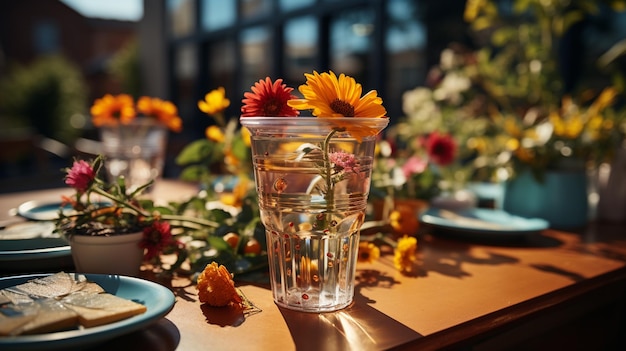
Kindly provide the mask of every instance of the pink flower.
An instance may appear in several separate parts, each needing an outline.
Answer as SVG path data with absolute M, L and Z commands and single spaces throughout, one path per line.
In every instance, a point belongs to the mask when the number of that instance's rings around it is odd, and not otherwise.
M 435 163 L 441 166 L 447 165 L 453 162 L 456 155 L 456 143 L 450 134 L 440 134 L 437 132 L 433 132 L 426 141 L 426 148 L 430 159 Z
M 407 178 L 414 174 L 419 174 L 424 172 L 428 164 L 427 160 L 414 156 L 413 156 L 408 159 L 402 167 L 403 174 Z
M 330 162 L 334 164 L 335 169 L 338 171 L 343 171 L 357 173 L 359 172 L 359 165 L 354 155 L 343 151 L 337 151 L 339 152 L 330 153 L 329 156 Z
M 178 245 L 177 241 L 173 238 L 170 227 L 170 223 L 166 222 L 154 221 L 151 226 L 144 228 L 142 241 L 138 245 L 147 250 L 145 256 L 146 260 L 150 260 L 155 257 L 158 257 L 165 248 L 172 245 Z
M 80 192 L 85 192 L 89 188 L 95 177 L 95 172 L 91 165 L 87 162 L 83 160 L 74 161 L 72 168 L 68 170 L 65 180 L 66 184 Z

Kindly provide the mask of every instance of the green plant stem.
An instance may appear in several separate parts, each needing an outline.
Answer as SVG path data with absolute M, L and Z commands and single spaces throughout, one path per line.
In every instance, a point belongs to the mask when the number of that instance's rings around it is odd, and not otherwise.
M 189 217 L 180 215 L 176 215 L 162 214 L 160 217 L 165 220 L 171 221 L 175 221 L 186 222 L 196 224 L 205 227 L 212 227 L 216 228 L 219 227 L 219 223 L 195 217 Z
M 334 209 L 334 183 L 332 180 L 332 169 L 329 154 L 330 156 L 330 141 L 334 134 L 338 131 L 334 128 L 326 137 L 323 142 L 322 146 L 323 152 L 323 157 L 325 177 L 326 181 L 327 191 L 325 195 L 325 199 L 328 213 L 332 212 Z
M 192 223 L 205 227 L 212 227 L 216 228 L 219 227 L 218 223 L 200 218 L 194 217 L 190 217 L 178 215 L 173 215 L 164 214 L 160 215 L 160 219 Z M 129 202 L 121 200 L 113 196 L 101 189 L 97 187 L 93 188 L 95 192 L 121 205 L 134 211 L 139 215 L 145 217 L 150 217 L 151 215 L 140 208 Z

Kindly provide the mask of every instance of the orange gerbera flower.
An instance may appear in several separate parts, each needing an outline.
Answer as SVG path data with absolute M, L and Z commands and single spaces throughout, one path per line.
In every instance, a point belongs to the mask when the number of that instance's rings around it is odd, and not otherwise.
M 265 80 L 260 80 L 251 87 L 252 92 L 246 92 L 242 101 L 243 105 L 241 109 L 242 114 L 241 117 L 294 117 L 299 115 L 299 111 L 291 107 L 287 103 L 296 97 L 291 94 L 294 88 L 288 87 L 283 82 L 281 78 L 272 83 L 270 77 L 266 77 Z
M 320 74 L 314 70 L 314 74 L 304 74 L 308 81 L 298 88 L 305 98 L 289 100 L 287 105 L 300 110 L 311 110 L 314 116 L 322 118 L 357 117 L 381 118 L 386 116 L 386 110 L 382 105 L 382 99 L 378 97 L 376 91 L 372 90 L 362 96 L 362 86 L 351 77 L 344 74 L 337 76 L 331 71 Z M 376 135 L 379 130 L 366 127 L 356 128 L 353 123 L 337 121 L 337 129 L 345 130 L 358 140 L 368 136 Z
M 92 117 L 93 124 L 97 127 L 108 125 L 110 126 L 114 126 L 120 123 L 123 124 L 128 124 L 135 118 L 136 114 L 134 107 L 134 102 L 131 96 L 126 94 L 122 94 L 114 96 L 110 94 L 106 94 L 101 98 L 95 100 L 90 110 Z
M 171 131 L 180 132 L 182 129 L 182 120 L 178 115 L 177 107 L 172 102 L 155 98 L 143 96 L 137 101 L 137 110 L 144 115 L 154 117 L 159 121 L 165 124 Z

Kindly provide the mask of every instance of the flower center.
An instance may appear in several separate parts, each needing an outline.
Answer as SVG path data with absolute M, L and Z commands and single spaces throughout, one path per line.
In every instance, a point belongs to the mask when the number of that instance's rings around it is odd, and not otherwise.
M 341 114 L 345 117 L 354 117 L 355 111 L 354 112 L 354 107 L 350 104 L 344 101 L 339 99 L 335 99 L 330 105 L 330 108 L 335 112 L 339 114 Z
M 263 111 L 265 116 L 279 116 L 281 111 L 281 106 L 280 102 L 276 99 L 269 99 L 264 103 L 263 107 Z

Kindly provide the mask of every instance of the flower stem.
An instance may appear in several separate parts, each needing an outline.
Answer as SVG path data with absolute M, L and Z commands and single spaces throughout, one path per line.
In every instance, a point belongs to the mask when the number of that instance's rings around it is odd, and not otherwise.
M 325 195 L 325 199 L 328 213 L 332 212 L 334 209 L 334 183 L 332 179 L 332 167 L 330 159 L 330 143 L 331 139 L 338 130 L 334 129 L 326 136 L 322 144 L 324 169 L 325 174 L 326 186 L 327 190 Z
M 162 214 L 160 217 L 165 220 L 176 220 L 176 221 L 192 223 L 206 227 L 213 227 L 217 228 L 219 225 L 218 223 L 200 218 L 183 216 L 179 215 Z M 115 197 L 103 190 L 97 187 L 93 187 L 94 191 L 99 194 L 112 200 L 116 203 L 128 208 L 136 212 L 140 216 L 148 217 L 151 215 L 145 212 L 144 210 L 127 201 L 123 201 Z
M 194 217 L 190 217 L 179 215 L 161 214 L 161 218 L 165 220 L 171 220 L 175 221 L 186 222 L 196 224 L 205 227 L 215 227 L 215 228 L 219 227 L 219 223 L 212 221 L 207 220 L 200 218 Z

